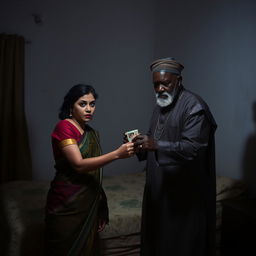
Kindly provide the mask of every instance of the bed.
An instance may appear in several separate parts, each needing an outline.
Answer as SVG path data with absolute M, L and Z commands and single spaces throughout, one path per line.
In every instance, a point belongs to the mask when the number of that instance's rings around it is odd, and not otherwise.
M 0 255 L 14 256 L 33 255 L 41 256 L 43 251 L 44 209 L 46 194 L 48 190 L 50 181 L 13 181 L 0 186 Z M 103 186 L 108 198 L 110 213 L 110 221 L 103 232 L 100 233 L 103 255 L 122 256 L 135 256 L 139 255 L 140 247 L 140 224 L 142 199 L 145 176 L 144 172 L 131 173 L 115 176 L 105 176 L 103 180 Z M 224 199 L 237 197 L 242 195 L 244 191 L 244 187 L 241 181 L 227 177 L 221 176 L 217 176 L 217 182 L 216 205 L 217 215 L 216 224 L 217 244 L 219 244 L 221 225 L 221 203 Z

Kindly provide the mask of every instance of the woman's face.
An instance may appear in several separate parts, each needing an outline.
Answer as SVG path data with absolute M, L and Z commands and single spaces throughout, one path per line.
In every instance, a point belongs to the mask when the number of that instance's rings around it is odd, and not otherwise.
M 95 109 L 95 105 L 96 101 L 94 97 L 91 93 L 87 94 L 86 94 L 81 97 L 74 103 L 72 111 L 72 117 L 76 119 L 79 123 L 87 122 L 91 120 L 93 116 Z

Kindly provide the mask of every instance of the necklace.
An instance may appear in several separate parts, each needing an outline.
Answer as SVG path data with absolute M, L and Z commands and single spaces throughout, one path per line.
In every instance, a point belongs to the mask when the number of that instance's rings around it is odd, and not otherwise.
M 170 110 L 167 115 L 168 116 L 162 115 L 161 117 L 161 113 L 159 113 L 158 118 L 157 124 L 154 132 L 154 138 L 155 140 L 159 140 L 162 135 L 166 124 L 170 116 L 171 110 Z

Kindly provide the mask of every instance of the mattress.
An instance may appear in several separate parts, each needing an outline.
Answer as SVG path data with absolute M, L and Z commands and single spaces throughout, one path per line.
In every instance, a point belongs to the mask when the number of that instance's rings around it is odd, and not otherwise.
M 100 235 L 103 246 L 104 255 L 139 255 L 140 243 L 140 226 L 141 214 L 142 198 L 145 180 L 145 172 L 139 172 L 125 175 L 112 176 L 104 177 L 103 182 L 103 186 L 108 199 L 108 203 L 110 212 L 109 217 L 109 223 Z
M 47 193 L 50 183 L 49 181 L 13 181 L 0 186 L 0 255 L 14 256 L 31 255 L 42 256 L 43 246 L 44 222 L 44 207 Z M 110 220 L 104 231 L 100 233 L 103 255 L 131 256 L 135 256 L 139 255 L 140 245 L 140 228 L 142 200 L 145 178 L 145 172 L 132 173 L 115 176 L 108 176 L 103 178 L 103 186 L 107 196 L 108 200 L 110 216 Z M 217 213 L 217 236 L 221 227 L 221 201 L 225 199 L 240 196 L 244 191 L 243 183 L 237 180 L 228 177 L 218 176 L 217 181 L 216 207 Z

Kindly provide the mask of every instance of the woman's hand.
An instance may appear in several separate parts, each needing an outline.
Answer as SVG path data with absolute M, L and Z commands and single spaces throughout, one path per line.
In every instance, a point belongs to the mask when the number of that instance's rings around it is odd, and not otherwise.
M 116 151 L 117 155 L 117 159 L 118 157 L 119 159 L 131 157 L 133 154 L 134 156 L 134 143 L 130 142 L 126 142 L 128 143 L 122 144 Z
M 106 223 L 106 221 L 101 219 L 99 219 L 98 228 L 98 230 L 96 231 L 100 232 L 104 230 Z

